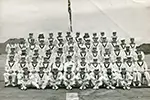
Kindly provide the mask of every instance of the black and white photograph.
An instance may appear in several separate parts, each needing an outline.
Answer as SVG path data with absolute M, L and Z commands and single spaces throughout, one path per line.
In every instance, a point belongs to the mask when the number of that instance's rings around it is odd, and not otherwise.
M 0 0 L 0 100 L 150 100 L 150 0 Z

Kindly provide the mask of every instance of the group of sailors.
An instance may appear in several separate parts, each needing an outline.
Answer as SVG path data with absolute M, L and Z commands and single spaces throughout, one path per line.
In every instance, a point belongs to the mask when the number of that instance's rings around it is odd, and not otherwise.
M 39 34 L 37 39 L 35 38 L 33 33 L 29 33 L 29 37 L 27 39 L 21 38 L 17 44 L 14 40 L 8 43 L 6 47 L 7 57 L 4 76 L 5 86 L 18 86 L 20 89 L 25 90 L 30 87 L 34 87 L 38 89 L 45 89 L 46 87 L 50 87 L 56 90 L 61 87 L 65 87 L 67 89 L 71 89 L 74 87 L 79 87 L 79 89 L 85 89 L 91 87 L 94 89 L 98 89 L 101 87 L 105 87 L 108 89 L 114 89 L 117 87 L 121 87 L 124 89 L 130 89 L 131 85 L 140 87 L 143 83 L 150 87 L 150 76 L 148 72 L 147 64 L 144 60 L 144 53 L 139 49 L 138 49 L 134 38 L 130 38 L 128 43 L 128 41 L 124 39 L 120 39 L 117 35 L 117 32 L 113 32 L 111 37 L 107 38 L 106 34 L 103 32 L 99 33 L 101 34 L 95 33 L 92 34 L 86 33 L 82 36 L 78 31 L 73 38 L 72 32 L 66 32 L 65 37 L 62 32 L 58 32 L 57 36 L 55 38 L 53 33 L 49 33 L 48 37 L 47 39 L 43 33 Z

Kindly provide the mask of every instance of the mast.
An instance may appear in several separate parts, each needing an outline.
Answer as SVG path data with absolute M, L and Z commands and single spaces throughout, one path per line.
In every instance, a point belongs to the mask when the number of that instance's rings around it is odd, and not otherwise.
M 69 28 L 71 33 L 73 31 L 72 24 L 72 13 L 71 6 L 71 2 L 72 1 L 68 0 L 68 8 L 69 20 Z

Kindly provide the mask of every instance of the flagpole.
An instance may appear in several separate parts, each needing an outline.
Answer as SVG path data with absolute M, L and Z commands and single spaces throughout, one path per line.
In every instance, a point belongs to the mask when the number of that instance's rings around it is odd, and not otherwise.
M 69 28 L 71 33 L 73 31 L 72 24 L 72 13 L 71 6 L 71 2 L 72 1 L 68 0 L 68 8 L 69 20 Z

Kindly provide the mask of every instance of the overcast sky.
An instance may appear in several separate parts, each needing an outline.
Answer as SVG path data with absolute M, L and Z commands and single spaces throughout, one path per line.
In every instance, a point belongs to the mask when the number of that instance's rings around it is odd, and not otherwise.
M 117 31 L 119 36 L 122 37 L 136 37 L 138 42 L 150 42 L 150 7 L 149 0 L 133 0 L 135 1 L 129 0 L 71 0 L 72 4 L 73 22 L 73 26 L 74 32 L 79 31 L 84 33 L 85 32 L 99 32 L 104 31 L 106 32 L 108 36 L 110 36 L 112 31 Z M 9 38 L 16 37 L 23 37 L 27 36 L 29 32 L 32 32 L 36 34 L 41 32 L 45 32 L 45 34 L 49 32 L 54 32 L 61 31 L 65 32 L 68 31 L 68 19 L 67 4 L 67 0 L 0 0 L 0 42 L 4 42 L 5 41 Z

